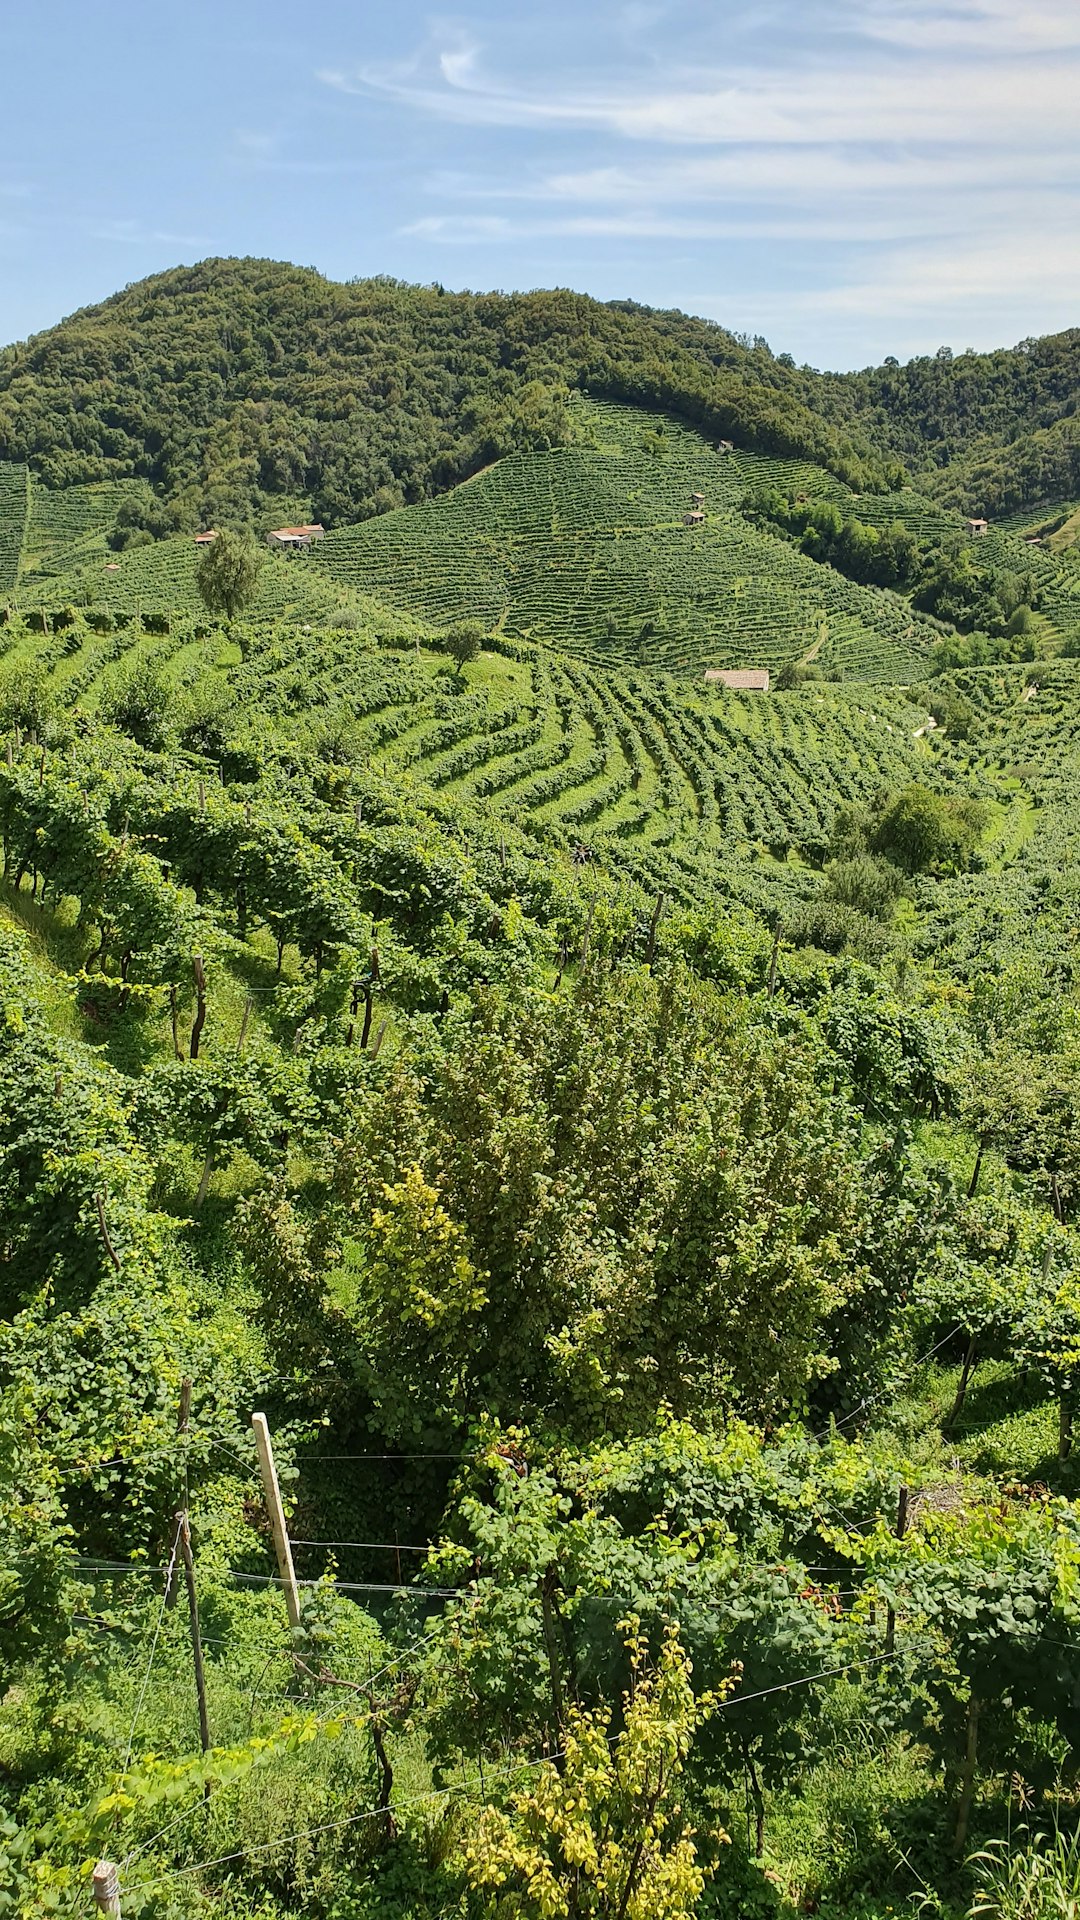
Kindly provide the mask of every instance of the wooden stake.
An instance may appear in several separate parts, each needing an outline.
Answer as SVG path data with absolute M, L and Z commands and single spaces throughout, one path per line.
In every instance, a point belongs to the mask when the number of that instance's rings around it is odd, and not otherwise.
M 189 1611 L 189 1627 L 192 1646 L 202 1752 L 210 1751 L 211 1743 L 207 1705 L 205 1676 L 188 1512 L 183 1508 L 176 1516 L 179 1546 L 184 1569 Z M 209 1782 L 204 1784 L 204 1798 L 209 1798 Z
M 118 1272 L 121 1268 L 122 1263 L 110 1237 L 105 1215 L 103 1194 L 99 1192 L 95 1196 L 96 1211 L 99 1227 L 106 1251 L 114 1267 Z
M 110 1861 L 102 1860 L 94 1868 L 92 1879 L 95 1902 L 101 1912 L 120 1920 L 121 1911 L 120 1900 L 119 1875 L 117 1866 Z
M 651 970 L 656 956 L 658 930 L 666 899 L 666 895 L 662 893 L 658 896 L 650 921 L 645 965 Z
M 279 1572 L 283 1585 L 289 1622 L 293 1630 L 298 1630 L 301 1623 L 298 1591 L 287 1528 L 274 1461 L 268 1425 L 264 1414 L 258 1412 L 251 1414 L 266 1504 L 271 1526 Z
M 192 1028 L 190 1047 L 190 1057 L 193 1061 L 198 1057 L 200 1040 L 206 1017 L 206 982 L 204 964 L 202 956 L 194 956 L 192 961 L 196 985 L 197 1009 Z
M 907 1529 L 909 1502 L 909 1488 L 903 1484 L 899 1490 L 897 1516 L 895 1526 L 895 1535 L 898 1540 L 904 1537 Z M 895 1610 L 890 1606 L 887 1611 L 885 1646 L 885 1653 L 890 1656 L 895 1650 Z
M 776 975 L 781 935 L 779 922 L 775 930 L 770 959 L 767 987 L 767 997 L 772 998 L 775 993 Z

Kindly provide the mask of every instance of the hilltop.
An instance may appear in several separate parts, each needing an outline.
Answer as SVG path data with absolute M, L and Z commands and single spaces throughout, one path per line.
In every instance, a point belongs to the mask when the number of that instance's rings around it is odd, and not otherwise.
M 49 485 L 142 479 L 175 526 L 287 514 L 299 501 L 328 524 L 342 524 L 437 494 L 503 454 L 566 444 L 574 437 L 569 392 L 671 411 L 749 450 L 814 462 L 857 490 L 888 490 L 908 474 L 948 506 L 994 516 L 1080 496 L 1080 454 L 1074 423 L 1080 391 L 1080 333 L 1074 330 L 989 354 L 938 354 L 849 375 L 822 374 L 707 321 L 626 301 L 605 303 L 562 289 L 509 295 L 457 293 L 378 278 L 335 284 L 313 270 L 257 259 L 213 259 L 153 276 L 0 353 L 0 460 L 26 464 Z
M 858 485 L 887 486 L 891 473 L 855 427 L 841 386 L 815 381 L 704 321 L 602 303 L 565 291 L 476 296 L 376 279 L 339 285 L 312 271 L 265 261 L 213 260 L 153 277 L 0 354 L 0 459 L 27 463 L 52 486 L 142 476 L 184 525 L 257 515 L 267 502 L 304 497 L 327 524 L 350 520 L 435 493 L 507 452 L 562 444 L 573 430 L 564 405 L 570 388 L 678 411 L 712 431 L 766 451 L 814 459 Z

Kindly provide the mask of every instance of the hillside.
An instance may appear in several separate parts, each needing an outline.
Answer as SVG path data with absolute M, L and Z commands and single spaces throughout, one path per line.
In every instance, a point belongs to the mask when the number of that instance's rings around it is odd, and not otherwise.
M 913 419 L 874 400 L 872 376 L 822 380 L 684 317 L 551 295 L 482 299 L 219 261 L 132 289 L 4 358 L 0 460 L 0 1911 L 21 1920 L 93 1911 L 93 1863 L 115 1864 L 124 1920 L 886 1920 L 1038 1920 L 1073 1911 L 1080 1823 L 1080 580 L 1077 496 L 967 528 Z M 194 516 L 255 531 L 321 503 L 331 529 L 308 553 L 269 553 L 240 610 L 199 591 Z M 968 441 L 941 416 L 950 459 L 1018 430 L 1031 395 L 1018 383 Z M 769 690 L 733 690 L 702 672 L 718 662 L 773 668 Z M 220 540 L 204 564 L 248 566 L 243 540 Z
M 408 633 L 417 625 L 435 634 L 466 617 L 501 635 L 554 645 L 597 662 L 699 675 L 708 667 L 757 666 L 776 671 L 803 661 L 829 677 L 899 684 L 933 673 L 953 621 L 990 626 L 993 647 L 1009 649 L 1009 611 L 1027 594 L 1041 610 L 1017 645 L 1026 657 L 1080 647 L 1080 577 L 1065 541 L 1030 545 L 1021 531 L 997 530 L 973 543 L 960 516 L 907 487 L 883 495 L 854 493 L 823 466 L 740 450 L 723 451 L 672 415 L 577 397 L 568 407 L 574 444 L 541 452 L 509 454 L 437 499 L 333 530 L 306 557 L 267 556 L 252 612 L 256 617 L 291 616 L 321 627 L 367 611 Z M 9 465 L 11 497 L 26 520 L 21 563 L 9 597 L 23 607 L 95 609 L 122 616 L 203 612 L 195 580 L 196 548 L 185 534 L 119 545 L 114 531 L 139 482 L 111 482 L 55 489 Z M 916 580 L 890 589 L 846 574 L 752 507 L 767 498 L 824 505 L 870 541 L 899 527 L 917 545 L 922 579 L 947 565 L 938 619 L 921 612 Z
M 509 451 L 561 444 L 569 431 L 564 398 L 570 388 L 681 411 L 709 431 L 767 451 L 815 459 L 861 485 L 886 485 L 890 477 L 852 423 L 852 409 L 837 384 L 815 381 L 707 323 L 601 303 L 567 292 L 472 296 L 378 280 L 338 285 L 310 271 L 263 261 L 213 260 L 154 277 L 0 355 L 0 460 L 26 462 L 52 487 L 144 476 L 185 526 L 261 515 L 276 498 L 306 496 L 316 516 L 332 524 L 428 496 Z
M 218 259 L 156 275 L 0 354 L 0 461 L 25 463 L 52 487 L 142 478 L 181 527 L 272 515 L 286 500 L 330 524 L 344 523 L 434 495 L 504 454 L 564 444 L 573 432 L 564 402 L 568 390 L 675 412 L 746 449 L 820 463 L 857 489 L 893 488 L 905 466 L 917 485 L 954 509 L 1000 516 L 1080 495 L 1080 455 L 1074 423 L 1080 386 L 1077 330 L 985 354 L 938 354 L 848 375 L 821 374 L 691 316 L 619 302 L 605 304 L 562 290 L 509 296 L 457 294 L 380 279 L 336 284 L 309 270 L 267 261 Z
M 1074 498 L 1080 490 L 1080 433 L 1075 418 L 1080 398 L 1080 329 L 1071 329 L 1061 334 L 1024 341 L 1014 348 L 991 353 L 924 356 L 903 365 L 894 362 L 849 378 L 849 387 L 858 396 L 861 425 L 876 447 L 891 449 L 936 497 L 967 512 L 1002 517 L 1030 506 Z

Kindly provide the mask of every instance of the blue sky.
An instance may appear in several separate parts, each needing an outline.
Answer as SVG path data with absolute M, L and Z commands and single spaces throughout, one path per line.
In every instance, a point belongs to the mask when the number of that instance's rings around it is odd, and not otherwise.
M 377 0 L 330 0 L 306 10 L 268 0 L 191 0 L 183 7 L 125 0 L 39 0 L 4 18 L 5 105 L 0 143 L 0 340 L 18 339 L 148 273 L 211 254 L 262 254 L 315 266 L 336 279 L 379 272 L 471 288 L 561 285 L 703 313 L 815 365 L 844 367 L 951 346 L 987 347 L 1080 322 L 1080 0 L 636 0 L 467 5 L 461 12 L 426 12 Z

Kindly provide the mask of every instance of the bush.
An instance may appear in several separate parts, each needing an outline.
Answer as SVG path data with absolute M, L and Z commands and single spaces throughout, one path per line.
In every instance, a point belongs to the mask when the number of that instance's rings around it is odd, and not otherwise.
M 141 662 L 105 696 L 101 708 L 102 719 L 126 733 L 143 746 L 156 749 L 163 745 L 166 737 L 170 698 L 169 691 L 160 677 L 151 667 Z

